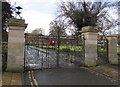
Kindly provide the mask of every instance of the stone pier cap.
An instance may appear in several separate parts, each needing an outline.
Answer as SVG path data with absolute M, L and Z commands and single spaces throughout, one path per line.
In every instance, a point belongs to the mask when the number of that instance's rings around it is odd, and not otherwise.
M 85 26 L 87 27 L 83 27 L 82 30 L 78 31 L 81 33 L 91 32 L 98 33 L 99 31 L 97 27 L 93 26 Z
M 8 26 L 14 26 L 25 27 L 26 28 L 28 24 L 26 24 L 24 19 L 21 19 L 11 18 L 7 23 Z

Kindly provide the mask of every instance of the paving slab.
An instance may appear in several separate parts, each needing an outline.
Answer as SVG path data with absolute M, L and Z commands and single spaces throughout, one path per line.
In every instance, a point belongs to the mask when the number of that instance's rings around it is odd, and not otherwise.
M 22 78 L 22 73 L 13 73 L 7 72 L 3 72 L 2 77 L 2 83 L 3 87 L 8 86 L 21 86 L 22 85 L 22 81 L 21 76 Z
M 93 67 L 88 68 L 91 69 L 106 76 L 107 76 L 116 80 L 120 80 L 119 75 L 120 77 L 119 71 L 120 73 L 119 67 L 116 65 L 115 65 L 106 64 L 102 65 L 94 67 Z

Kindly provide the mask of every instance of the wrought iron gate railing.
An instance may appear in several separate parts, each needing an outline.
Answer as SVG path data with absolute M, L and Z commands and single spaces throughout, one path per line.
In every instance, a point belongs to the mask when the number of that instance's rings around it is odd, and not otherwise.
M 25 65 L 25 70 L 38 69 L 45 69 L 61 67 L 68 67 L 74 63 L 75 64 L 80 64 L 80 62 L 84 61 L 84 39 L 80 38 L 79 36 L 77 37 L 69 36 L 63 37 L 59 37 L 59 40 L 58 37 L 50 36 L 45 36 L 38 34 L 25 34 L 25 56 L 24 60 L 25 62 L 24 67 Z
M 97 51 L 98 55 L 98 62 L 97 63 L 99 64 L 108 63 L 108 41 L 106 37 L 104 36 L 100 36 L 99 34 L 98 39 Z

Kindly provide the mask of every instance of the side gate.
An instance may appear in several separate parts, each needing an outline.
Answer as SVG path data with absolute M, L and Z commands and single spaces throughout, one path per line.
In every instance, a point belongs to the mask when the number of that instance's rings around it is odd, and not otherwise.
M 24 66 L 25 70 L 29 70 L 44 69 L 50 69 L 62 67 L 63 68 L 74 67 L 72 66 L 79 65 L 84 61 L 84 39 L 83 39 L 79 37 L 67 36 L 63 37 L 47 36 L 42 35 L 38 34 L 25 34 L 25 51 Z
M 98 56 L 98 59 L 97 64 L 103 64 L 108 63 L 108 41 L 106 37 L 104 36 L 102 36 L 98 35 L 98 41 L 97 46 L 97 50 L 98 54 L 97 52 Z

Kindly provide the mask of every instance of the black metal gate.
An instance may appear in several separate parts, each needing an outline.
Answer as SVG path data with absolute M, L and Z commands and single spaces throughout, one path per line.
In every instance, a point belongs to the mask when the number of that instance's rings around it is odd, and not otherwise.
M 101 64 L 108 63 L 108 41 L 106 37 L 102 35 L 99 35 L 98 38 L 97 53 L 98 51 L 98 59 L 97 64 Z
M 24 64 L 25 70 L 38 69 L 48 69 L 62 67 L 71 67 L 73 65 L 82 63 L 84 60 L 84 39 L 80 38 L 82 37 L 76 36 L 77 37 L 73 36 L 56 37 L 52 36 L 46 36 L 38 34 L 27 34 L 26 32 L 25 37 L 25 57 L 24 59 L 25 63 Z

